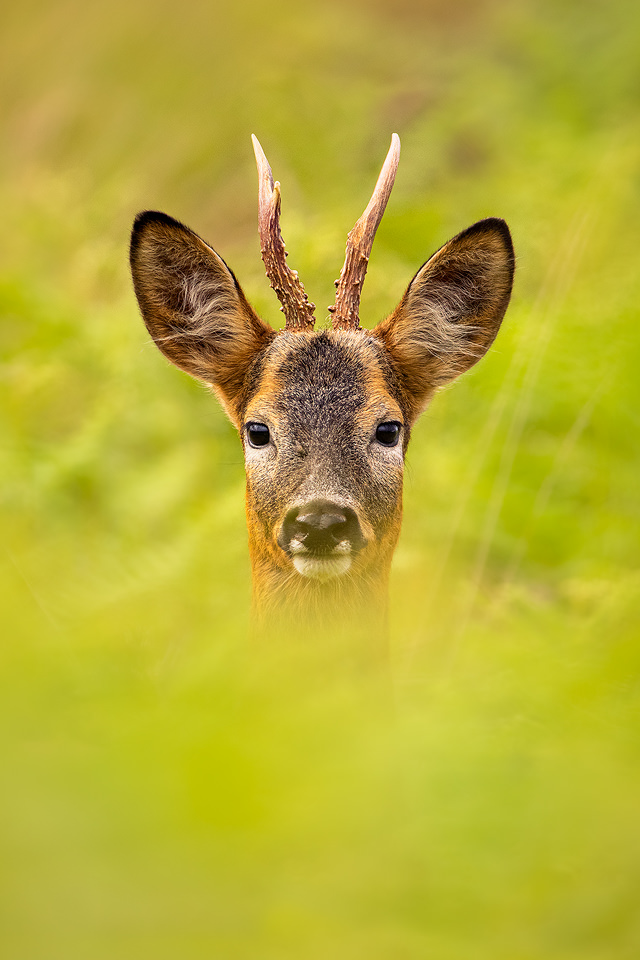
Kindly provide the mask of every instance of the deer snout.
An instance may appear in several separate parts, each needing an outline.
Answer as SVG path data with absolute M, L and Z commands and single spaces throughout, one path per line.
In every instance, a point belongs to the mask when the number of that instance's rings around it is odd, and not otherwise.
M 353 554 L 364 547 L 365 541 L 356 512 L 350 507 L 326 501 L 312 501 L 292 508 L 286 515 L 277 539 L 280 547 L 292 557 L 296 570 L 306 576 L 332 576 L 345 572 L 349 568 Z

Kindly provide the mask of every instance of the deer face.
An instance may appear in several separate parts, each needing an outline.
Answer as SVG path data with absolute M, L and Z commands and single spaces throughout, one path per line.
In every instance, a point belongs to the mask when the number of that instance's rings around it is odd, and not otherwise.
M 240 434 L 245 452 L 249 538 L 257 603 L 267 603 L 275 592 L 295 594 L 345 582 L 374 592 L 386 578 L 400 528 L 404 456 L 411 427 L 438 388 L 469 368 L 484 354 L 495 338 L 510 297 L 515 262 L 509 231 L 503 220 L 486 219 L 462 232 L 433 255 L 416 274 L 394 312 L 371 331 L 360 329 L 358 315 L 359 295 L 374 234 L 393 182 L 399 147 L 396 137 L 369 206 L 349 237 L 346 260 L 337 288 L 332 330 L 313 332 L 313 309 L 296 274 L 287 268 L 278 224 L 280 193 L 260 148 L 256 147 L 261 184 L 260 223 L 263 259 L 286 316 L 286 330 L 277 333 L 254 313 L 231 270 L 217 253 L 188 228 L 163 214 L 149 212 L 137 217 L 132 236 L 131 262 L 135 288 L 145 323 L 158 347 L 173 364 L 212 386 Z
M 261 541 L 260 549 L 279 568 L 312 579 L 324 580 L 374 568 L 393 550 L 399 529 L 405 440 L 408 436 L 407 414 L 397 379 L 380 342 L 364 332 L 328 331 L 316 334 L 283 334 L 275 338 L 260 359 L 255 388 L 243 414 L 241 427 L 247 474 L 247 509 L 255 539 Z

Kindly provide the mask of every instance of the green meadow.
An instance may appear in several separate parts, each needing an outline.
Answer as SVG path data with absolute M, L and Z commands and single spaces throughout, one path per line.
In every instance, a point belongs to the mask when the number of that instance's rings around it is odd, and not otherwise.
M 23 0 L 0 13 L 0 523 L 0 953 L 9 960 L 635 960 L 640 947 L 640 9 L 629 0 L 277 0 L 272 3 Z M 240 442 L 212 396 L 161 358 L 141 323 L 128 274 L 128 232 L 139 209 L 160 209 L 189 224 L 224 256 L 262 317 L 277 325 L 282 317 L 262 270 L 257 237 L 257 179 L 249 135 L 259 136 L 283 192 L 282 227 L 289 251 L 322 320 L 343 259 L 346 234 L 364 209 L 394 130 L 403 142 L 397 182 L 373 248 L 362 304 L 363 322 L 372 325 L 389 312 L 422 262 L 452 235 L 484 216 L 503 216 L 511 227 L 518 263 L 512 302 L 495 345 L 478 367 L 440 393 L 413 433 L 407 464 L 404 526 L 392 573 L 389 676 L 360 675 L 344 663 L 339 644 L 309 651 L 299 635 L 266 652 L 248 640 L 250 587 Z

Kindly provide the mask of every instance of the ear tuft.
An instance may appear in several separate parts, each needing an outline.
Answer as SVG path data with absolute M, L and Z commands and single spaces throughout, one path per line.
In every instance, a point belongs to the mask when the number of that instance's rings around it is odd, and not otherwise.
M 473 225 L 455 237 L 434 254 L 415 275 L 396 310 L 373 331 L 382 340 L 403 383 L 414 417 L 422 411 L 437 388 L 465 372 L 485 354 L 496 336 L 510 299 L 515 263 L 510 233 L 505 221 L 491 217 Z
M 137 216 L 132 232 L 130 258 L 134 287 L 145 324 L 158 348 L 175 365 L 196 378 L 213 385 L 232 418 L 237 417 L 237 404 L 248 369 L 256 355 L 274 335 L 274 331 L 257 316 L 246 299 L 234 275 L 221 257 L 198 236 L 178 221 L 160 212 L 148 211 Z

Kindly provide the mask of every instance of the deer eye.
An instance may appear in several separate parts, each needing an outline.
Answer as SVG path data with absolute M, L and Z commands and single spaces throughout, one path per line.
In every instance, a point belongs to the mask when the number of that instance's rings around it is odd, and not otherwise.
M 391 447 L 396 445 L 400 436 L 401 424 L 397 422 L 391 421 L 379 424 L 375 435 L 376 441 L 385 446 Z
M 269 429 L 265 424 L 257 422 L 251 422 L 246 425 L 246 433 L 250 446 L 255 447 L 262 447 L 268 444 L 270 440 L 270 434 Z

